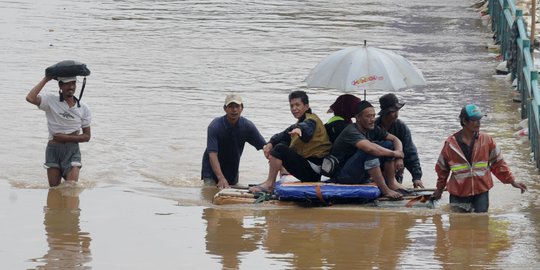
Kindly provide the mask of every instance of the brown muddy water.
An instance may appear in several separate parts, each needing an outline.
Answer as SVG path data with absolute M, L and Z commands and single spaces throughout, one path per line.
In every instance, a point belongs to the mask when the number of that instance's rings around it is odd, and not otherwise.
M 446 1 L 349 0 L 331 1 L 45 1 L 15 0 L 0 3 L 1 38 L 0 99 L 3 103 L 0 161 L 0 269 L 497 269 L 540 269 L 540 224 L 538 172 L 532 163 L 528 144 L 514 139 L 519 119 L 518 105 L 511 102 L 513 88 L 506 79 L 492 75 L 498 62 L 485 48 L 492 35 L 468 0 Z M 448 210 L 446 193 L 438 210 L 418 209 L 351 207 L 305 208 L 254 206 L 213 206 L 210 200 L 217 189 L 203 188 L 199 179 L 201 158 L 206 142 L 206 127 L 213 118 L 223 114 L 222 103 L 226 94 L 233 91 L 242 94 L 245 104 L 243 115 L 254 121 L 266 139 L 294 121 L 288 109 L 287 93 L 301 88 L 309 93 L 312 108 L 325 122 L 330 116 L 325 112 L 340 91 L 308 89 L 303 81 L 309 72 L 325 55 L 345 47 L 361 45 L 365 39 L 369 45 L 397 51 L 422 70 L 429 85 L 397 92 L 406 103 L 399 116 L 410 126 L 421 157 L 425 186 L 435 187 L 434 165 L 444 139 L 459 128 L 457 118 L 461 106 L 474 101 L 488 114 L 481 129 L 494 135 L 517 178 L 529 185 L 530 191 L 524 194 L 498 181 L 490 193 L 491 205 L 488 215 L 451 214 Z M 47 137 L 45 114 L 23 100 L 27 93 L 41 78 L 46 67 L 67 58 L 85 62 L 92 71 L 83 97 L 93 111 L 92 141 L 81 145 L 84 165 L 78 185 L 49 190 L 42 165 Z M 268 164 L 261 153 L 246 145 L 240 171 L 241 184 L 259 183 L 265 177 Z M 367 92 L 367 99 L 376 105 L 381 92 Z M 44 91 L 56 92 L 55 83 L 49 83 Z M 408 174 L 405 183 L 412 186 Z

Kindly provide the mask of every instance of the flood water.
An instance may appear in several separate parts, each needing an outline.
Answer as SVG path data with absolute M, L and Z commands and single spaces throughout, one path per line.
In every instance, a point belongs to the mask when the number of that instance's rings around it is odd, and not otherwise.
M 510 81 L 494 76 L 498 60 L 485 49 L 493 36 L 474 9 L 467 8 L 475 1 L 464 0 L 448 1 L 431 0 L 247 1 L 146 1 L 14 0 L 0 2 L 0 57 L 0 99 L 3 103 L 0 161 L 0 269 L 420 269 L 540 269 L 540 224 L 538 172 L 530 160 L 529 145 L 513 138 L 520 120 L 517 103 L 513 103 Z M 253 121 L 266 139 L 295 121 L 288 109 L 287 94 L 294 90 L 307 90 L 313 111 L 325 121 L 331 117 L 325 112 L 341 91 L 307 88 L 304 79 L 317 62 L 333 51 L 365 42 L 372 46 L 393 50 L 411 60 L 424 74 L 428 85 L 395 93 L 406 103 L 399 116 L 410 126 L 421 158 L 425 187 L 435 187 L 434 165 L 445 138 L 460 127 L 457 117 L 463 104 L 476 102 L 489 116 L 482 120 L 482 129 L 493 134 L 517 178 L 530 186 L 525 194 L 498 181 L 490 192 L 491 206 L 488 215 L 451 214 L 448 210 L 446 193 L 439 209 L 376 209 L 367 207 L 285 208 L 258 206 L 213 206 L 210 200 L 217 189 L 201 187 L 200 165 L 206 142 L 206 127 L 214 117 L 223 115 L 223 100 L 228 92 L 241 93 L 245 104 L 243 115 Z M 44 76 L 44 68 L 67 58 L 85 62 L 93 73 L 88 77 L 83 99 L 93 112 L 92 141 L 82 144 L 83 165 L 79 185 L 49 190 L 43 163 L 47 134 L 45 114 L 24 100 L 28 91 Z M 268 167 L 263 155 L 247 145 L 242 158 L 239 181 L 244 185 L 263 181 Z M 377 106 L 382 91 L 367 92 L 367 99 Z M 55 92 L 58 86 L 52 81 L 42 91 Z M 409 174 L 404 183 L 412 187 Z

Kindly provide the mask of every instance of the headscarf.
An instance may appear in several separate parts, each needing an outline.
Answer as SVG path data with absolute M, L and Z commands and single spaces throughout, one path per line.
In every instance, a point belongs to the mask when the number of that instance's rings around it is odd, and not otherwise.
M 353 95 L 349 94 L 343 94 L 336 99 L 334 103 L 330 106 L 330 110 L 337 116 L 343 117 L 347 123 L 352 123 L 351 119 L 356 115 L 356 110 L 358 103 L 360 103 L 361 99 Z

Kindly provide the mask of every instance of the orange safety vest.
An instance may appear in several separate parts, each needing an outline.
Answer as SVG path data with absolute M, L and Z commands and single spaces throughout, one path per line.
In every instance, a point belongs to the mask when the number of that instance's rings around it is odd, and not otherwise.
M 447 138 L 442 149 L 435 167 L 438 176 L 437 183 L 437 189 L 443 190 L 445 186 L 448 192 L 452 195 L 460 197 L 464 197 L 476 195 L 487 191 L 493 187 L 492 172 L 502 183 L 512 183 L 515 179 L 507 164 L 503 158 L 500 149 L 490 135 L 480 132 L 478 137 L 475 142 L 472 152 L 471 164 L 468 162 L 455 137 L 456 133 Z

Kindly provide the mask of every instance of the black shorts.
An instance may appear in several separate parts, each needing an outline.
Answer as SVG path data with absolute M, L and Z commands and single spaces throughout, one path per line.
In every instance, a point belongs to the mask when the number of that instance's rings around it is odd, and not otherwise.
M 313 170 L 312 165 L 316 166 L 320 166 L 322 163 L 322 158 L 310 158 L 306 159 L 298 154 L 287 145 L 280 143 L 274 146 L 270 154 L 275 158 L 280 159 L 284 168 L 291 174 L 298 179 L 303 182 L 317 182 L 321 180 L 321 175 Z

